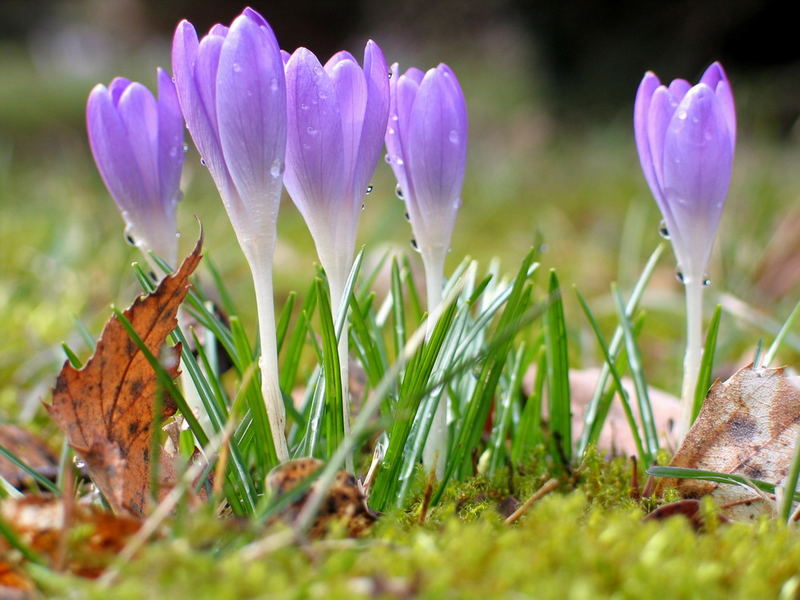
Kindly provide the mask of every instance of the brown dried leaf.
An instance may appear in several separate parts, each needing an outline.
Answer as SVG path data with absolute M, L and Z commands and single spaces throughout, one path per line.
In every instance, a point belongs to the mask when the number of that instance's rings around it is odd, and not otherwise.
M 141 525 L 140 521 L 128 517 L 116 516 L 94 505 L 68 503 L 58 498 L 38 496 L 28 496 L 20 498 L 7 499 L 0 503 L 0 515 L 15 531 L 23 543 L 49 562 L 51 567 L 65 567 L 69 572 L 84 577 L 96 578 L 113 557 L 121 551 L 130 536 L 137 532 Z M 0 551 L 4 547 L 0 541 Z
M 671 466 L 708 470 L 730 474 L 734 474 L 779 484 L 785 479 L 793 457 L 794 445 L 800 431 L 800 390 L 794 378 L 787 375 L 782 368 L 774 369 L 755 368 L 749 364 L 723 383 L 717 381 L 712 387 L 698 417 L 672 461 Z M 710 493 L 722 508 L 724 515 L 734 519 L 751 519 L 760 514 L 773 514 L 773 504 L 762 495 L 741 486 L 688 479 L 662 481 L 661 486 L 674 484 L 683 497 L 697 498 Z
M 48 412 L 66 434 L 70 443 L 85 462 L 90 476 L 116 512 L 138 517 L 143 514 L 149 498 L 151 464 L 150 455 L 154 404 L 159 388 L 156 373 L 117 317 L 112 317 L 106 325 L 94 354 L 82 370 L 77 370 L 66 362 L 57 380 L 52 404 L 47 406 Z M 194 250 L 184 261 L 177 273 L 165 278 L 154 293 L 137 299 L 124 314 L 150 351 L 161 359 L 172 376 L 177 376 L 181 346 L 163 348 L 166 337 L 177 326 L 176 313 L 190 286 L 188 279 L 201 259 L 202 235 Z M 171 461 L 162 459 L 160 469 L 163 493 L 175 479 Z M 165 397 L 163 417 L 171 416 L 177 410 L 171 399 Z
M 321 506 L 318 516 L 311 528 L 310 535 L 313 539 L 322 537 L 334 522 L 344 523 L 348 536 L 358 537 L 364 534 L 376 520 L 376 516 L 368 507 L 365 497 L 354 476 L 341 469 L 337 474 L 336 479 Z M 299 458 L 282 464 L 271 471 L 267 478 L 267 485 L 273 494 L 286 494 L 299 485 L 303 480 L 312 475 L 325 465 L 322 461 L 312 458 Z M 291 522 L 296 518 L 317 482 L 311 485 L 310 489 L 284 511 L 281 518 Z
M 58 467 L 58 460 L 43 440 L 24 429 L 14 425 L 0 425 L 0 444 L 37 472 L 50 479 L 55 479 Z M 0 475 L 14 486 L 20 488 L 31 483 L 31 477 L 4 457 L 0 457 Z

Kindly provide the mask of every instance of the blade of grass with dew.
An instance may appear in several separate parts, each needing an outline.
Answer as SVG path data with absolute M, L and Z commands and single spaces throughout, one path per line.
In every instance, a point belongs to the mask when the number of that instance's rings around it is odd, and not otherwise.
M 582 457 L 589 443 L 589 439 L 592 431 L 597 429 L 594 424 L 598 417 L 598 410 L 605 394 L 606 387 L 610 373 L 607 364 L 604 364 L 592 397 L 587 406 L 584 416 L 584 425 L 582 433 L 577 445 L 577 454 Z M 664 243 L 660 243 L 650 256 L 631 294 L 625 309 L 625 314 L 629 319 L 633 317 L 660 258 L 666 247 Z M 619 325 L 613 334 L 609 347 L 609 356 L 615 362 L 623 346 L 623 328 Z
M 468 457 L 479 441 L 504 364 L 508 357 L 510 347 L 522 321 L 522 317 L 530 302 L 531 292 L 529 281 L 534 252 L 532 249 L 525 257 L 517 274 L 501 317 L 489 343 L 488 347 L 474 393 L 471 397 L 465 413 L 459 423 L 447 462 L 443 479 L 432 499 L 432 506 L 439 502 L 448 482 Z
M 391 266 L 391 283 L 392 313 L 394 324 L 392 329 L 394 348 L 394 355 L 397 357 L 406 343 L 404 301 L 403 297 L 399 263 L 396 258 L 393 258 Z
M 776 484 L 761 480 L 746 477 L 734 474 L 728 474 L 705 470 L 666 466 L 652 466 L 646 470 L 647 474 L 656 477 L 682 479 L 694 479 L 718 483 L 722 483 L 742 486 L 750 489 L 754 488 L 761 491 L 772 494 L 776 492 Z M 795 492 L 792 498 L 796 501 L 800 501 L 800 493 Z
M 554 464 L 566 463 L 565 468 L 570 463 L 572 454 L 571 419 L 567 336 L 560 285 L 555 270 L 550 270 L 547 309 L 545 315 L 544 327 L 547 362 L 548 415 Z
M 34 480 L 40 486 L 57 496 L 61 496 L 61 490 L 48 479 L 39 473 L 18 457 L 11 450 L 0 444 L 0 456 L 6 459 Z
M 518 347 L 513 360 L 509 365 L 506 384 L 495 412 L 496 416 L 490 437 L 489 444 L 490 458 L 487 473 L 488 477 L 493 477 L 497 471 L 504 463 L 507 453 L 506 446 L 513 404 L 517 401 L 519 394 L 524 365 L 523 361 L 526 351 L 525 343 L 523 341 Z
M 323 419 L 323 434 L 325 438 L 327 448 L 326 457 L 331 456 L 339 445 L 344 435 L 343 410 L 343 393 L 339 360 L 337 339 L 334 328 L 333 317 L 331 310 L 329 293 L 326 282 L 319 276 L 316 280 L 320 320 L 320 335 L 323 354 L 321 362 L 325 389 L 325 407 Z
M 457 309 L 456 302 L 451 302 L 437 322 L 428 341 L 422 344 L 409 361 L 400 385 L 397 402 L 394 408 L 392 425 L 388 432 L 389 443 L 383 463 L 377 475 L 370 498 L 377 510 L 384 510 L 394 503 L 397 497 L 397 489 L 402 468 L 405 447 L 415 418 L 434 368 L 435 362 L 451 325 Z
M 762 366 L 767 367 L 771 364 L 775 357 L 780 346 L 789 333 L 791 328 L 800 312 L 800 302 L 798 302 L 793 309 L 781 327 L 773 342 L 765 354 L 762 362 Z
M 639 432 L 639 428 L 632 410 L 628 394 L 623 385 L 621 378 L 611 357 L 606 343 L 599 326 L 586 300 L 576 287 L 575 292 L 585 315 L 595 335 L 596 340 L 602 352 L 604 361 L 611 374 L 614 389 L 619 397 L 639 456 L 644 458 L 646 463 L 651 463 L 654 458 L 642 444 L 642 438 Z M 597 428 L 592 433 L 589 439 L 589 445 L 596 445 L 602 430 L 604 419 L 598 424 L 599 419 L 592 423 Z M 608 415 L 606 410 L 604 416 Z
M 649 397 L 649 392 L 644 373 L 641 356 L 630 321 L 626 314 L 624 303 L 615 284 L 611 284 L 612 294 L 617 307 L 618 318 L 622 326 L 629 368 L 635 389 L 643 435 L 643 442 L 647 452 L 647 456 L 654 457 L 658 454 L 659 444 L 652 407 Z
M 698 379 L 695 391 L 691 419 L 691 423 L 694 423 L 701 409 L 711 385 L 711 379 L 713 366 L 716 350 L 718 333 L 721 316 L 721 305 L 717 305 L 710 323 L 706 337 L 700 368 L 698 374 Z
M 778 512 L 780 519 L 784 522 L 789 522 L 793 512 L 793 505 L 794 495 L 797 489 L 798 480 L 800 480 L 800 434 L 795 441 L 793 459 L 785 479 L 781 486 L 783 490 L 780 500 L 780 504 L 778 508 Z
M 542 442 L 541 417 L 541 410 L 546 370 L 546 351 L 543 345 L 540 345 L 535 358 L 537 369 L 531 395 L 527 398 L 520 417 L 519 424 L 512 441 L 512 464 L 520 465 L 524 460 L 538 444 Z

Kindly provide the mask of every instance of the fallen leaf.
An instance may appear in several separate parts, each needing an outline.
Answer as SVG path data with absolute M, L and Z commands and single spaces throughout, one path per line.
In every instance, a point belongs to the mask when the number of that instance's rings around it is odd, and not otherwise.
M 21 498 L 5 499 L 0 504 L 0 515 L 5 522 L 10 525 L 24 544 L 49 563 L 50 567 L 62 567 L 76 575 L 92 578 L 99 576 L 112 558 L 121 551 L 130 536 L 137 532 L 141 525 L 139 520 L 112 514 L 95 505 L 72 503 L 66 506 L 64 500 L 47 496 L 26 496 Z M 2 538 L 0 540 L 0 551 L 4 550 Z M 0 577 L 2 577 L 2 563 L 0 563 Z
M 69 442 L 86 464 L 89 475 L 108 501 L 114 512 L 141 517 L 150 498 L 151 452 L 153 409 L 160 388 L 155 372 L 139 348 L 116 317 L 112 317 L 106 325 L 93 355 L 82 369 L 78 370 L 66 363 L 58 377 L 48 412 L 66 434 Z M 172 377 L 177 376 L 181 345 L 170 348 L 164 347 L 166 336 L 177 326 L 176 313 L 190 286 L 188 279 L 199 263 L 202 240 L 202 235 L 194 249 L 176 273 L 165 278 L 154 293 L 138 298 L 124 314 L 150 351 L 159 357 Z M 174 469 L 170 458 L 162 454 L 160 465 L 161 493 L 165 493 L 174 481 Z M 162 417 L 171 416 L 176 410 L 174 403 L 165 396 Z
M 48 479 L 54 480 L 57 474 L 58 462 L 56 457 L 43 440 L 23 428 L 13 425 L 0 425 L 0 445 L 8 450 L 30 467 Z M 22 488 L 32 483 L 32 478 L 4 457 L 0 457 L 0 475 L 15 487 Z
M 313 538 L 322 538 L 334 521 L 343 523 L 349 536 L 358 537 L 364 534 L 376 520 L 376 516 L 367 505 L 365 497 L 355 477 L 341 469 L 337 474 L 336 479 L 321 506 L 316 519 L 308 534 Z M 267 478 L 267 485 L 273 494 L 286 494 L 295 488 L 304 480 L 312 475 L 325 465 L 322 461 L 312 458 L 300 458 L 286 462 L 272 470 Z M 292 522 L 297 516 L 317 483 L 313 482 L 308 491 L 286 509 L 279 517 Z
M 34 589 L 32 582 L 17 571 L 7 562 L 0 560 L 0 599 L 5 600 L 22 600 L 28 597 L 28 593 Z
M 781 368 L 774 369 L 758 368 L 748 364 L 723 383 L 716 381 L 710 390 L 699 415 L 669 466 L 708 470 L 763 480 L 777 485 L 783 482 L 791 465 L 796 441 L 800 432 L 800 390 L 796 377 L 791 377 Z M 723 515 L 736 520 L 751 519 L 761 514 L 774 514 L 774 503 L 763 495 L 742 486 L 709 482 L 691 479 L 666 479 L 659 486 L 675 485 L 684 498 L 698 498 L 710 493 L 723 510 Z

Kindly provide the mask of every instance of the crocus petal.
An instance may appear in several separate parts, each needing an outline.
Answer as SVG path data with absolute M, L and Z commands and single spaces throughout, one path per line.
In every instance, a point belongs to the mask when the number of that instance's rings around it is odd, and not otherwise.
M 691 88 L 692 86 L 689 82 L 683 79 L 675 79 L 669 84 L 668 90 L 672 99 L 674 104 L 677 105 Z
M 647 72 L 640 83 L 637 93 L 634 108 L 634 128 L 635 140 L 642 168 L 646 179 L 653 193 L 657 195 L 659 189 L 658 182 L 654 170 L 649 138 L 649 121 L 650 107 L 654 93 L 661 85 L 657 76 L 651 72 Z
M 179 188 L 181 172 L 184 159 L 183 142 L 183 120 L 174 84 L 167 72 L 158 69 L 158 149 L 159 195 L 165 208 L 169 207 L 173 210 L 179 198 L 175 193 Z
M 356 193 L 362 193 L 366 189 L 380 157 L 387 128 L 387 123 L 389 111 L 389 84 L 387 63 L 379 46 L 373 41 L 368 40 L 364 53 L 364 65 L 363 70 L 365 77 L 367 89 L 367 99 L 364 113 L 362 130 L 355 170 L 353 176 L 353 183 Z
M 427 73 L 419 86 L 410 115 L 407 141 L 404 145 L 406 156 L 408 177 L 412 180 L 413 200 L 416 206 L 421 227 L 418 242 L 422 248 L 427 244 L 438 249 L 449 247 L 463 179 L 466 156 L 466 124 L 463 118 L 463 108 L 452 95 L 450 86 L 440 70 L 432 69 Z
M 701 277 L 708 260 L 713 239 L 722 211 L 730 179 L 733 159 L 731 140 L 724 111 L 713 90 L 704 84 L 697 84 L 683 99 L 670 123 L 664 143 L 664 193 L 680 225 L 682 238 L 691 244 L 684 268 L 688 270 L 691 276 Z
M 339 111 L 342 135 L 343 163 L 342 167 L 343 173 L 349 175 L 346 186 L 349 190 L 350 201 L 355 201 L 354 179 L 353 175 L 358 165 L 358 155 L 368 98 L 367 93 L 367 84 L 361 67 L 354 61 L 345 59 L 334 63 L 330 68 L 331 60 L 326 65 L 326 71 L 329 75 L 334 88 L 335 100 Z M 373 163 L 370 173 L 374 170 L 376 164 Z M 357 201 L 360 203 L 360 195 Z
M 737 128 L 736 123 L 735 109 L 732 92 L 729 85 L 727 77 L 723 68 L 719 62 L 714 62 L 705 71 L 701 79 L 701 83 L 704 83 L 714 90 L 719 101 L 728 126 L 732 144 L 735 145 L 736 133 Z
M 286 66 L 288 114 L 288 127 L 292 133 L 288 134 L 286 187 L 312 230 L 312 236 L 321 211 L 327 210 L 327 204 L 340 201 L 346 189 L 341 118 L 336 100 L 336 91 L 330 78 L 313 53 L 301 47 L 292 56 Z
M 263 19 L 255 19 L 249 14 L 242 14 L 233 22 L 221 48 L 216 79 L 216 100 L 220 142 L 226 166 L 240 197 L 244 200 L 250 217 L 275 221 L 278 205 L 274 200 L 280 189 L 286 138 L 286 108 L 285 85 L 279 47 L 272 31 Z M 265 197 L 269 197 L 270 202 L 264 202 Z
M 145 197 L 154 202 L 158 202 L 161 196 L 158 181 L 158 167 L 157 163 L 158 145 L 158 108 L 155 99 L 149 90 L 139 83 L 132 83 L 121 96 L 117 109 L 127 132 L 128 139 L 145 193 Z

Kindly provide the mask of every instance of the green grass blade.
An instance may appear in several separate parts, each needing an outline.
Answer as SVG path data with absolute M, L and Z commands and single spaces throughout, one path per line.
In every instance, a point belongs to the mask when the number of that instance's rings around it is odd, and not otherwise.
M 280 353 L 288 331 L 289 325 L 296 301 L 296 292 L 293 291 L 289 293 L 279 316 L 276 328 L 277 346 L 278 353 Z
M 7 448 L 0 444 L 0 455 L 9 461 L 15 466 L 26 473 L 29 476 L 40 486 L 57 496 L 61 496 L 61 491 L 55 484 L 28 465 Z
M 69 346 L 66 342 L 62 342 L 61 347 L 64 352 L 67 359 L 72 367 L 76 369 L 82 369 L 82 362 L 76 354 Z
M 331 310 L 329 291 L 326 282 L 321 278 L 317 278 L 316 282 L 321 328 L 320 332 L 322 351 L 322 367 L 325 390 L 325 407 L 323 423 L 323 433 L 326 440 L 327 450 L 326 456 L 332 456 L 344 437 L 343 408 L 343 392 L 339 359 L 337 338 Z
M 550 270 L 548 301 L 544 324 L 547 371 L 548 407 L 552 454 L 555 464 L 570 463 L 572 453 L 570 394 L 567 337 L 560 286 L 555 270 Z
M 541 411 L 546 372 L 546 350 L 542 344 L 537 351 L 535 360 L 537 368 L 531 396 L 526 400 L 512 444 L 512 463 L 517 465 L 521 464 L 537 445 L 542 442 Z
M 316 309 L 317 299 L 317 286 L 315 281 L 308 290 L 286 348 L 279 375 L 281 389 L 289 392 L 295 387 L 302 354 L 309 331 L 309 323 Z
M 752 489 L 755 488 L 764 492 L 772 494 L 776 493 L 776 485 L 766 481 L 746 477 L 734 474 L 728 474 L 705 470 L 666 466 L 652 466 L 646 470 L 646 474 L 658 477 L 682 479 L 695 479 L 713 482 L 737 485 Z M 792 498 L 796 501 L 800 500 L 800 493 L 795 492 Z
M 392 329 L 394 346 L 394 355 L 398 357 L 406 343 L 406 337 L 404 303 L 400 271 L 400 268 L 396 258 L 393 258 L 391 268 L 391 283 L 392 313 L 394 324 Z
M 781 327 L 773 342 L 765 354 L 762 362 L 762 366 L 767 367 L 771 364 L 774 359 L 781 344 L 790 332 L 791 328 L 800 312 L 800 302 L 798 302 L 793 309 Z
M 496 407 L 494 423 L 489 442 L 490 459 L 487 474 L 491 478 L 503 464 L 507 454 L 506 444 L 512 413 L 512 406 L 519 400 L 521 380 L 524 374 L 522 367 L 526 349 L 524 342 L 519 345 L 510 366 L 505 388 Z
M 587 406 L 584 417 L 584 427 L 577 446 L 577 452 L 580 457 L 584 454 L 589 441 L 589 437 L 592 430 L 590 425 L 599 419 L 597 414 L 603 401 L 606 387 L 610 373 L 608 366 L 604 364 L 592 397 Z M 628 318 L 632 318 L 636 310 L 658 262 L 666 247 L 665 243 L 660 243 L 649 258 L 632 292 L 625 309 L 625 313 Z M 623 333 L 622 326 L 617 326 L 608 348 L 610 358 L 615 362 L 623 346 Z
M 705 342 L 700 369 L 699 369 L 692 410 L 691 423 L 695 421 L 702 407 L 711 384 L 711 378 L 716 349 L 718 333 L 721 316 L 721 305 L 717 305 L 710 323 Z
M 630 404 L 628 394 L 623 385 L 621 378 L 611 357 L 606 343 L 599 326 L 587 302 L 581 293 L 576 288 L 575 292 L 585 315 L 595 335 L 596 340 L 603 354 L 604 361 L 611 374 L 615 390 L 621 401 L 630 430 L 636 446 L 638 455 L 644 458 L 649 465 L 653 458 L 644 448 L 638 426 Z M 607 415 L 607 410 L 597 412 L 598 418 L 591 423 L 592 432 L 588 442 L 590 446 L 597 443 Z
M 781 486 L 783 493 L 780 499 L 780 504 L 778 513 L 781 520 L 788 523 L 792 515 L 793 509 L 794 492 L 797 490 L 797 485 L 800 478 L 800 435 L 798 435 L 795 443 L 793 459 L 788 473 L 784 481 Z

